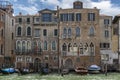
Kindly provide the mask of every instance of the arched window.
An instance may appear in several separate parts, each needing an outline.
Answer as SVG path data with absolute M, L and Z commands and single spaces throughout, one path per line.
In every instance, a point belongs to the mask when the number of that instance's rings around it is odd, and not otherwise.
M 37 41 L 33 41 L 32 44 L 32 48 L 33 52 L 36 52 L 37 50 Z
M 94 44 L 92 42 L 90 45 L 90 55 L 93 56 L 94 54 Z
M 18 27 L 17 30 L 17 36 L 21 36 L 21 27 Z
M 90 27 L 89 34 L 90 36 L 94 36 L 94 27 Z
M 56 50 L 56 42 L 54 40 L 52 43 L 52 50 Z
M 68 31 L 68 36 L 70 39 L 71 35 L 71 31 L 72 33 L 71 28 L 69 28 Z
M 76 37 L 79 37 L 80 35 L 80 28 L 78 26 L 76 29 Z
M 38 45 L 39 53 L 41 50 L 41 42 L 39 40 Z
M 26 49 L 25 44 L 26 46 L 25 41 L 23 41 L 22 44 L 22 52 L 24 53 Z
M 67 29 L 65 27 L 63 30 L 63 36 L 66 37 L 67 33 Z
M 79 51 L 80 49 L 80 54 L 83 54 L 83 44 L 81 42 L 79 48 L 80 48 Z
M 41 42 L 39 40 L 38 45 L 38 52 L 41 53 L 42 51 Z
M 88 52 L 88 46 L 87 42 L 84 46 L 85 53 L 86 52 Z
M 31 27 L 27 27 L 27 36 L 30 36 L 31 34 Z
M 44 41 L 44 50 L 47 50 L 47 41 Z
M 62 47 L 63 52 L 64 51 L 67 51 L 67 47 L 65 43 L 64 43 Z
M 90 46 L 90 62 L 94 62 L 94 45 L 91 41 Z
M 74 43 L 73 48 L 73 50 L 75 53 L 78 52 L 78 48 L 76 43 Z
M 27 41 L 27 52 L 30 52 L 31 48 L 31 42 L 29 41 Z
M 17 41 L 17 45 L 16 49 L 17 47 L 17 52 L 21 52 L 21 42 L 19 41 Z
M 68 45 L 68 52 L 71 52 L 72 50 L 72 46 L 70 42 Z

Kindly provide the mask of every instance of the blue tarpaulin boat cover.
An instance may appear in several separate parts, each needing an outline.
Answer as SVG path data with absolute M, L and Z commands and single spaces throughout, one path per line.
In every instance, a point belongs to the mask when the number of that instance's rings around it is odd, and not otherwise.
M 16 72 L 15 71 L 15 69 L 13 68 L 5 68 L 0 70 L 3 72 L 10 73 Z
M 101 70 L 101 68 L 99 66 L 95 65 L 90 65 L 92 66 L 88 67 L 88 70 Z

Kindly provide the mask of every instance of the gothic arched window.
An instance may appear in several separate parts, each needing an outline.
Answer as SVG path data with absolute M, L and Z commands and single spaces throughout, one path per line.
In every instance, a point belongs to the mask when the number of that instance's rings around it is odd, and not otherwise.
M 80 28 L 78 26 L 76 29 L 76 37 L 79 37 L 80 35 Z
M 68 31 L 68 36 L 70 39 L 71 35 L 71 31 L 72 33 L 71 28 L 69 28 Z
M 94 53 L 94 44 L 92 42 L 90 45 L 90 55 L 92 55 L 93 57 Z
M 44 50 L 47 50 L 47 45 L 48 45 L 46 40 L 45 42 L 44 40 Z
M 25 52 L 26 48 L 26 46 L 25 41 L 22 41 L 22 52 Z
M 63 36 L 66 37 L 67 33 L 67 29 L 65 27 L 63 30 Z
M 67 51 L 67 47 L 65 43 L 64 43 L 62 47 L 63 52 L 64 51 Z
M 52 50 L 56 50 L 56 42 L 54 40 L 52 43 Z
M 94 27 L 90 27 L 89 34 L 90 36 L 94 36 Z
M 71 52 L 72 46 L 70 42 L 68 45 L 68 52 Z
M 30 36 L 31 34 L 31 27 L 27 27 L 27 36 Z
M 17 47 L 16 47 L 18 52 L 21 52 L 21 42 L 19 41 L 17 41 Z
M 17 36 L 21 36 L 21 27 L 18 27 L 17 30 Z

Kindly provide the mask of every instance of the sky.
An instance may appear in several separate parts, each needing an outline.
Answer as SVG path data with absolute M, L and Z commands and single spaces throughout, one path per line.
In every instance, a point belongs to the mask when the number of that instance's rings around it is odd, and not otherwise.
M 21 12 L 25 15 L 28 14 L 34 15 L 35 14 L 39 11 L 46 8 L 51 9 L 56 9 L 57 7 L 57 5 L 62 8 L 64 9 L 66 8 L 70 8 L 74 7 L 72 6 L 74 1 L 77 1 L 75 0 L 6 0 L 13 4 L 14 11 L 14 15 L 18 15 L 20 11 Z M 78 1 L 82 1 L 84 6 L 84 8 L 91 8 L 98 7 L 96 8 L 100 9 L 100 14 L 106 14 L 104 15 L 114 16 L 120 14 L 120 0 L 80 0 Z

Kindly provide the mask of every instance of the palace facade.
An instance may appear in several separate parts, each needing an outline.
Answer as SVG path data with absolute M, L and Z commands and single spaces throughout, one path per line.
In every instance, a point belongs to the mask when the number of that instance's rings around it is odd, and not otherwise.
M 10 66 L 12 65 L 16 67 L 14 68 L 27 68 L 35 70 L 36 72 L 43 66 L 50 67 L 48 68 L 54 69 L 67 68 L 72 70 L 76 68 L 77 67 L 82 66 L 86 68 L 91 65 L 94 64 L 101 66 L 107 61 L 108 64 L 113 64 L 113 61 L 117 59 L 117 58 L 112 56 L 115 51 L 117 54 L 117 47 L 113 45 L 117 45 L 117 40 L 113 38 L 112 27 L 112 16 L 111 16 L 100 14 L 100 10 L 95 7 L 93 8 L 85 8 L 83 7 L 83 3 L 79 1 L 75 1 L 74 3 L 73 1 L 73 8 L 62 9 L 62 8 L 57 7 L 57 10 L 44 9 L 39 11 L 38 12 L 37 14 L 33 15 L 23 15 L 20 11 L 19 15 L 13 16 L 15 17 L 12 16 L 13 12 L 12 5 L 8 7 L 7 5 L 6 8 L 1 8 L 0 11 L 0 62 L 1 60 L 0 66 L 4 66 L 4 63 L 9 65 L 6 66 Z M 115 31 L 114 34 L 118 34 Z M 116 25 L 117 27 L 117 24 L 113 24 Z
M 58 10 L 53 10 L 45 9 L 38 12 L 38 14 L 34 15 L 22 15 L 22 13 L 21 13 L 17 16 L 15 16 L 15 51 L 16 57 L 15 64 L 17 68 L 21 67 L 36 68 L 36 72 L 40 66 L 41 63 L 45 63 L 45 65 L 55 69 L 60 68 L 61 66 L 66 68 L 73 69 L 79 66 L 89 67 L 91 64 L 95 64 L 100 65 L 101 56 L 100 53 L 100 46 L 99 48 L 100 40 L 100 36 L 99 15 L 100 17 L 99 11 L 96 7 L 92 9 L 83 8 L 83 3 L 79 1 L 77 1 L 73 3 L 73 8 L 69 9 L 64 9 L 58 8 Z

